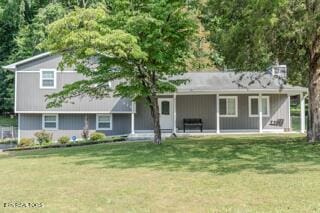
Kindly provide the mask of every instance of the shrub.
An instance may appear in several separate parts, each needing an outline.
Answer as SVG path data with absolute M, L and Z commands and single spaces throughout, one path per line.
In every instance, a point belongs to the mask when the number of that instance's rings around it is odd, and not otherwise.
M 15 139 L 10 139 L 8 140 L 4 140 L 0 141 L 0 144 L 16 144 L 19 142 Z
M 40 131 L 42 132 L 37 132 L 34 134 L 37 139 L 37 141 L 40 145 L 45 144 L 49 144 L 52 140 L 52 134 L 44 131 Z
M 106 139 L 106 135 L 104 133 L 98 132 L 94 132 L 90 134 L 90 140 L 93 141 L 100 141 Z
M 58 139 L 58 143 L 63 144 L 67 144 L 70 140 L 68 136 L 63 136 Z
M 26 147 L 33 146 L 34 144 L 34 139 L 30 138 L 21 138 L 19 143 L 18 146 L 21 147 Z
M 81 135 L 84 140 L 87 141 L 89 138 L 89 132 L 88 128 L 84 128 Z

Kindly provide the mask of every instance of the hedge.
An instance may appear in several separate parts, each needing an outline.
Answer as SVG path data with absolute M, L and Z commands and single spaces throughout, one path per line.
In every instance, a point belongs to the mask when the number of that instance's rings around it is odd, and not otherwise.
M 65 144 L 61 144 L 55 143 L 57 144 L 52 144 L 40 146 L 40 145 L 28 147 L 21 147 L 5 149 L 3 150 L 4 152 L 9 151 L 14 151 L 33 150 L 43 149 L 54 148 L 61 148 L 70 147 L 83 146 L 97 144 L 108 143 L 124 141 L 127 139 L 123 137 L 110 137 L 112 138 L 108 138 L 102 141 L 94 141 L 78 142 Z

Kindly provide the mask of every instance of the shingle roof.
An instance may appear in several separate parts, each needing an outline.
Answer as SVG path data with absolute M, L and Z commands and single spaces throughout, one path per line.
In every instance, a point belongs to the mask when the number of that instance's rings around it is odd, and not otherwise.
M 221 91 L 256 91 L 260 90 L 267 91 L 284 91 L 307 92 L 307 88 L 297 86 L 293 86 L 285 82 L 285 80 L 266 72 L 227 72 L 229 71 L 221 72 L 214 71 L 212 72 L 191 72 L 187 73 L 182 76 L 176 77 L 173 79 L 189 79 L 190 81 L 184 85 L 180 85 L 177 92 L 190 92 Z

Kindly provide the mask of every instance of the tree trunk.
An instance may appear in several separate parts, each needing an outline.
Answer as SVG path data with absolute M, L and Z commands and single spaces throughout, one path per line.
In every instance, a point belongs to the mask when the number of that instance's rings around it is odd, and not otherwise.
M 158 99 L 155 94 L 154 96 L 148 98 L 148 100 L 151 112 L 151 115 L 153 119 L 154 137 L 154 143 L 157 144 L 161 144 L 161 135 L 160 120 L 159 107 L 158 103 Z
M 319 63 L 311 63 L 309 67 L 309 74 L 310 72 L 309 79 L 310 79 L 309 86 L 309 109 L 308 116 L 309 114 L 308 131 L 308 138 L 309 142 L 314 142 L 319 141 L 320 133 L 320 68 L 318 64 Z

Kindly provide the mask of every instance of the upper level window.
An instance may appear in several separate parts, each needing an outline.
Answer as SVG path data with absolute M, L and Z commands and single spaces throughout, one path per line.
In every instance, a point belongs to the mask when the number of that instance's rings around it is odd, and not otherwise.
M 56 114 L 44 114 L 42 118 L 42 128 L 45 129 L 49 129 L 47 130 L 54 129 L 58 129 L 58 115 Z
M 55 89 L 56 87 L 56 72 L 55 70 L 47 69 L 42 69 L 44 70 L 40 70 L 40 88 L 45 89 Z
M 108 114 L 98 114 L 96 117 L 96 129 L 99 130 L 112 130 L 112 115 Z
M 257 96 L 249 96 L 249 117 L 258 117 L 259 115 L 259 97 Z M 270 115 L 270 109 L 269 96 L 262 96 L 261 102 L 262 104 L 262 116 L 265 117 L 269 117 Z
M 219 99 L 219 104 L 220 116 L 223 117 L 237 117 L 238 115 L 238 98 L 235 96 L 220 96 Z

